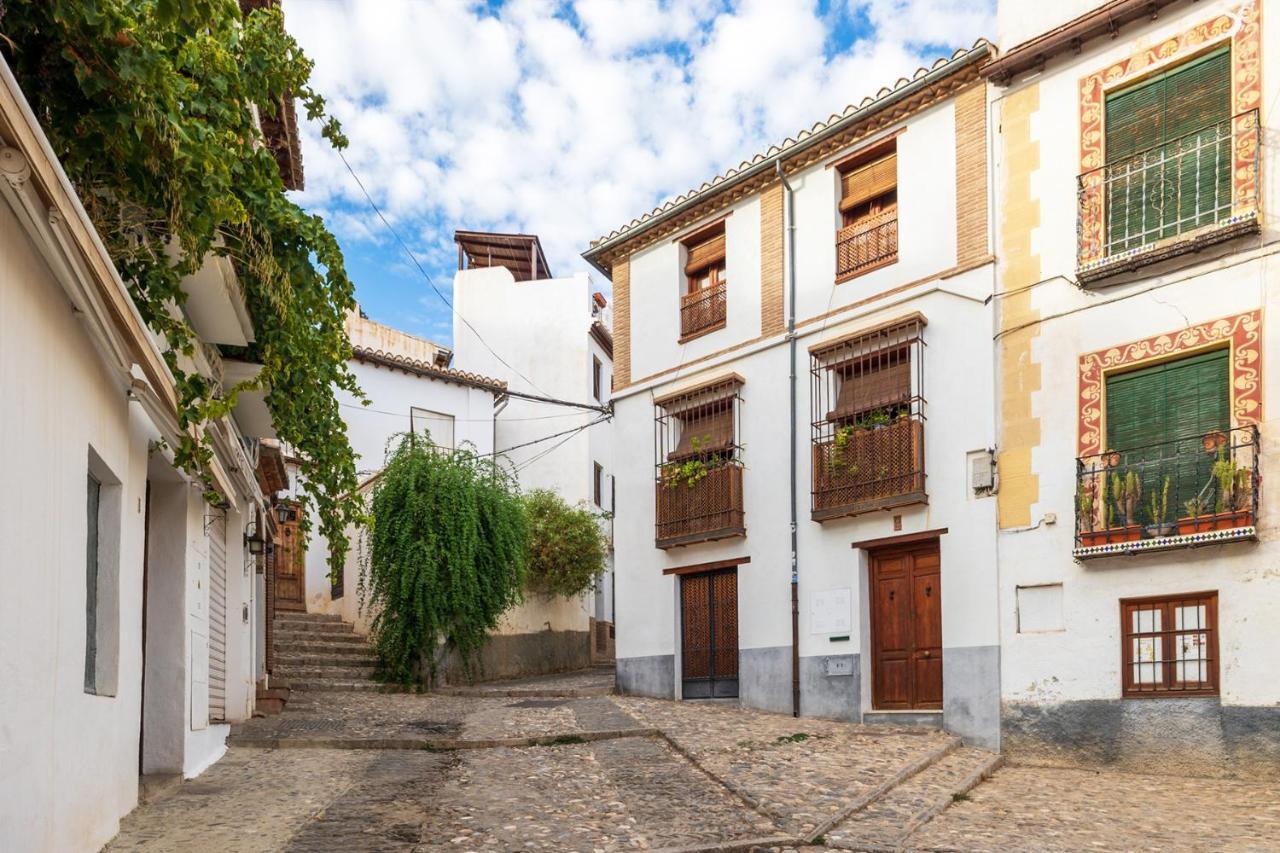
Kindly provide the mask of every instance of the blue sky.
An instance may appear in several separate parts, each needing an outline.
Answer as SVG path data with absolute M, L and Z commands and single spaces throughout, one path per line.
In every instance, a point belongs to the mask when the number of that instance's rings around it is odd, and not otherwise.
M 560 276 L 587 268 L 579 256 L 591 240 L 876 91 L 993 31 L 993 4 L 984 0 L 742 0 L 518 0 L 489 4 L 442 0 L 285 0 L 286 23 L 315 63 L 313 81 L 352 140 L 346 156 L 378 204 L 447 296 L 457 260 L 451 234 L 456 229 L 523 231 L 540 234 L 553 271 Z M 361 305 L 372 318 L 446 344 L 451 340 L 451 315 L 375 216 L 342 163 L 311 128 L 304 128 L 303 152 L 307 187 L 297 198 L 306 208 L 324 216 L 342 244 Z M 600 290 L 609 291 L 608 282 L 594 275 Z

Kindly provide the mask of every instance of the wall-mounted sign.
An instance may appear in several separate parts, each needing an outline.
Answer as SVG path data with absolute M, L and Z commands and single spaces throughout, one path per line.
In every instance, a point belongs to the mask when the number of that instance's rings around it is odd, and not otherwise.
M 850 633 L 852 625 L 852 596 L 850 587 L 812 592 L 810 600 L 810 625 L 812 634 L 829 634 Z

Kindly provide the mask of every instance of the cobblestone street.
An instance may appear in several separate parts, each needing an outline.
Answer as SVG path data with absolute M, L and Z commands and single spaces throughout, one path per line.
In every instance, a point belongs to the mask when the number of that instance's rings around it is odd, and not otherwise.
M 228 754 L 209 771 L 128 816 L 109 850 L 190 851 L 603 851 L 649 849 L 702 850 L 1273 850 L 1280 846 L 1280 787 L 1220 780 L 1158 779 L 1126 774 L 999 766 L 999 759 L 937 731 L 863 726 L 761 713 L 733 706 L 669 702 L 607 695 L 608 683 L 598 670 L 572 676 L 486 685 L 443 694 L 347 693 L 295 694 L 284 714 L 255 720 L 235 730 Z

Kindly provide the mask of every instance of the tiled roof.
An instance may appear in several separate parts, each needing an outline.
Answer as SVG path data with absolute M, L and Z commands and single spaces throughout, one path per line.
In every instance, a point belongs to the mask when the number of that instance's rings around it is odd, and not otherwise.
M 990 52 L 991 46 L 987 40 L 979 38 L 971 48 L 958 50 L 950 57 L 939 58 L 931 67 L 921 67 L 909 78 L 901 78 L 891 87 L 881 88 L 875 95 L 864 98 L 860 103 L 848 105 L 841 113 L 833 114 L 825 121 L 821 121 L 748 160 L 704 183 L 699 187 L 669 200 L 662 205 L 603 236 L 591 242 L 591 250 L 584 254 L 590 255 L 597 248 L 657 219 L 690 202 L 713 194 L 719 188 L 751 169 L 781 156 L 785 157 L 791 150 L 829 131 L 862 118 L 905 89 L 914 85 L 924 85 L 926 78 L 937 79 L 957 67 L 982 58 Z
M 353 357 L 358 360 L 377 365 L 401 369 L 422 376 L 489 390 L 496 394 L 503 394 L 507 388 L 506 382 L 481 375 L 453 368 L 442 368 L 420 360 L 368 348 L 356 346 L 352 348 Z

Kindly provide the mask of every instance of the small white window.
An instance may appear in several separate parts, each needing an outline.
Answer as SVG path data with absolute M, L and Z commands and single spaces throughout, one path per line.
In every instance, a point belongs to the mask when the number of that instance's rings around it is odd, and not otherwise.
M 1060 583 L 1017 587 L 1017 613 L 1019 633 L 1036 633 L 1059 632 L 1065 630 L 1063 611 L 1063 587 Z
M 412 406 L 410 414 L 411 424 L 413 432 L 419 435 L 427 435 L 431 444 L 439 448 L 449 450 L 455 449 L 455 419 L 453 415 L 436 412 Z

